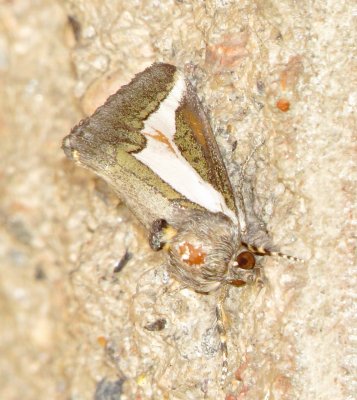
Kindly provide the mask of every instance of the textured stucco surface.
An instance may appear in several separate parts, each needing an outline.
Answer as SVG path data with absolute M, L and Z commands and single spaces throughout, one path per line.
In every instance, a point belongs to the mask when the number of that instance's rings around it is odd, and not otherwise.
M 15 0 L 0 2 L 0 296 L 0 399 L 10 399 L 285 399 L 354 399 L 357 391 L 355 347 L 356 327 L 354 299 L 356 284 L 354 226 L 356 194 L 356 116 L 355 14 L 353 2 L 299 1 L 85 1 Z M 182 289 L 166 275 L 165 257 L 148 249 L 145 231 L 101 179 L 67 161 L 59 145 L 69 129 L 139 71 L 154 61 L 167 61 L 179 66 L 191 77 L 207 110 L 238 197 L 242 166 L 257 145 L 263 142 L 247 164 L 242 191 L 246 202 L 247 228 L 263 241 L 265 229 L 276 246 L 307 261 L 303 265 L 280 259 L 263 259 L 264 287 L 231 288 L 227 306 L 230 327 L 228 338 L 230 376 L 223 391 L 219 386 L 221 359 L 214 317 L 215 298 Z M 121 273 L 112 272 L 127 250 L 133 255 Z

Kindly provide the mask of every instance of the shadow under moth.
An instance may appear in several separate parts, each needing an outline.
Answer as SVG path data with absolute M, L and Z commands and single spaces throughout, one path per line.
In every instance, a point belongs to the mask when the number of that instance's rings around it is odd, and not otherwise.
M 78 164 L 91 170 L 108 182 L 148 231 L 150 247 L 154 250 L 167 252 L 169 273 L 184 286 L 202 293 L 215 293 L 217 300 L 216 308 L 217 328 L 220 338 L 223 362 L 221 384 L 225 382 L 228 371 L 224 302 L 230 285 L 238 286 L 256 281 L 258 269 L 255 265 L 255 255 L 279 255 L 286 258 L 298 260 L 292 257 L 244 242 L 240 230 L 236 205 L 231 184 L 212 130 L 194 89 L 182 72 L 172 65 L 157 62 L 135 76 L 129 84 L 122 87 L 89 117 L 81 121 L 63 141 L 63 149 L 67 157 Z

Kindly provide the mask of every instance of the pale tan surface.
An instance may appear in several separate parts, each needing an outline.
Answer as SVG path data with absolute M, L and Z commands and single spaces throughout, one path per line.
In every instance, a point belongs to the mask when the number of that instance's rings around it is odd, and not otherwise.
M 357 390 L 353 360 L 353 330 L 357 328 L 351 301 L 355 290 L 353 208 L 355 201 L 355 133 L 356 81 L 353 61 L 356 40 L 352 1 L 336 4 L 284 1 L 220 1 L 43 1 L 16 0 L 0 2 L 0 319 L 0 399 L 92 399 L 97 388 L 97 399 L 295 399 L 353 399 Z M 60 147 L 61 140 L 84 113 L 91 113 L 106 97 L 151 62 L 164 60 L 182 67 L 194 80 L 210 116 L 234 186 L 238 188 L 240 167 L 257 143 L 266 140 L 247 167 L 245 193 L 253 186 L 255 212 L 267 226 L 271 239 L 285 251 L 306 259 L 304 266 L 279 259 L 264 260 L 265 288 L 232 289 L 227 306 L 230 325 L 228 341 L 230 375 L 224 392 L 218 388 L 221 359 L 214 327 L 214 298 L 179 289 L 166 276 L 164 258 L 152 253 L 146 243 L 146 233 L 99 179 L 66 161 Z M 127 248 L 134 256 L 120 274 L 114 274 L 112 270 Z M 168 322 L 162 331 L 148 331 L 144 326 L 162 317 Z M 290 111 L 282 112 L 275 105 L 280 98 L 290 100 Z M 120 379 L 126 379 L 119 398 Z M 232 153 L 233 141 L 238 140 L 237 149 Z

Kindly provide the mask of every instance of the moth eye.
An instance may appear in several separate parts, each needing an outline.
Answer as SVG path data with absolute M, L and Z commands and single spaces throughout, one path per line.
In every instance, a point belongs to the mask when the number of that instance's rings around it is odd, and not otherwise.
M 205 263 L 206 254 L 203 250 L 201 245 L 196 245 L 196 246 L 191 243 L 187 242 L 184 242 L 178 245 L 178 253 L 182 261 L 189 265 L 200 265 L 204 263 Z
M 236 266 L 239 268 L 246 269 L 250 269 L 254 268 L 255 264 L 255 258 L 253 254 L 251 252 L 247 251 L 243 251 L 238 255 L 236 260 L 238 265 Z

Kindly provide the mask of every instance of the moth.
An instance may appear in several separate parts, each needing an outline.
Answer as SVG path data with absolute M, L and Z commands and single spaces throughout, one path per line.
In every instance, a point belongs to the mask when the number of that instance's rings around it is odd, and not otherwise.
M 84 119 L 64 138 L 62 147 L 67 157 L 78 164 L 91 170 L 108 182 L 147 230 L 149 243 L 153 250 L 167 252 L 169 273 L 185 286 L 201 293 L 215 293 L 218 299 L 216 307 L 217 327 L 220 337 L 223 360 L 221 384 L 224 384 L 228 370 L 225 315 L 223 306 L 229 285 L 239 286 L 245 283 L 254 281 L 257 274 L 255 255 L 280 255 L 287 258 L 294 258 L 243 242 L 238 220 L 238 215 L 232 187 L 215 138 L 202 106 L 193 87 L 181 71 L 171 64 L 155 63 L 134 77 L 130 83 L 122 87 L 89 117 Z

